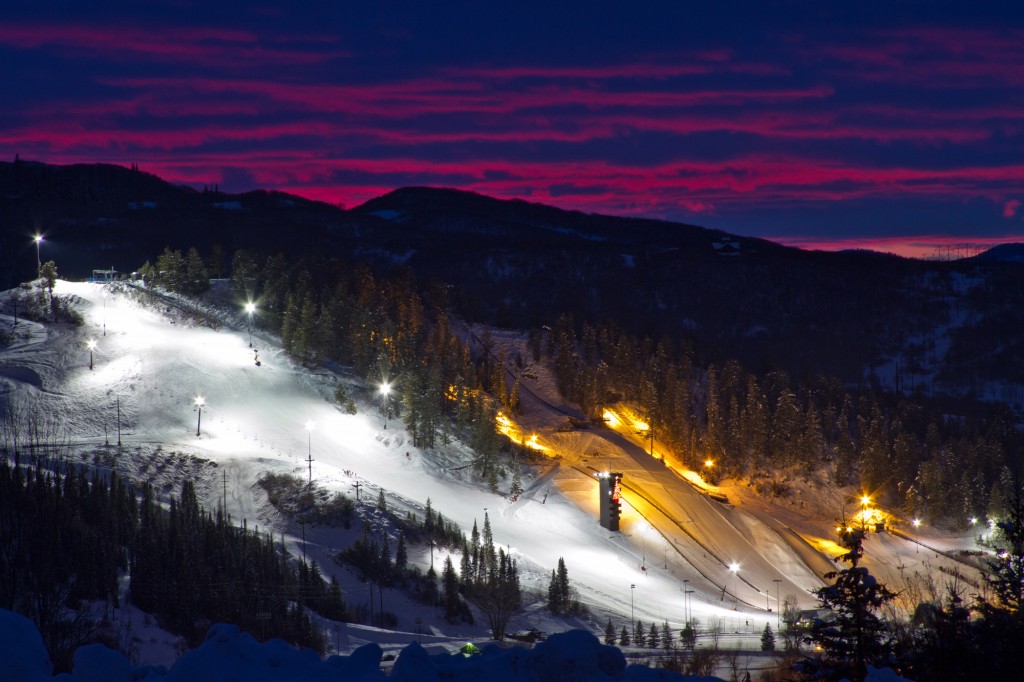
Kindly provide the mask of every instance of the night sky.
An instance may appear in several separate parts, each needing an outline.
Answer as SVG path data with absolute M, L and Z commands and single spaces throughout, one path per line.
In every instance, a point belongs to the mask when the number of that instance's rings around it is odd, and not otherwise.
M 665 218 L 816 248 L 867 247 L 923 256 L 940 244 L 1024 241 L 1024 3 L 862 2 L 727 3 L 558 1 L 474 2 L 256 2 L 48 1 L 4 3 L 0 29 L 0 155 L 50 163 L 130 163 L 173 182 L 236 192 L 268 187 L 351 207 L 403 185 L 445 186 L 590 212 Z

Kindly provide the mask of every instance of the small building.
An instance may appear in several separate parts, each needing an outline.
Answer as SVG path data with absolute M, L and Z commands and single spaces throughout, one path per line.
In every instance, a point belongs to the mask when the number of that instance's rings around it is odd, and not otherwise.
M 111 265 L 111 269 L 94 269 L 91 276 L 88 281 L 94 283 L 104 283 L 117 281 L 119 273 Z

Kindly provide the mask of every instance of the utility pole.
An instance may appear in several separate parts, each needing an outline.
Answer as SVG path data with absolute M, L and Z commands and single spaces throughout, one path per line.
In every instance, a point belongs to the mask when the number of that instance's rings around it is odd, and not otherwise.
M 223 513 L 225 522 L 227 518 L 226 499 L 227 495 L 226 478 L 226 471 L 222 472 L 223 480 L 223 498 L 222 505 Z
M 119 396 L 116 396 L 117 422 L 118 442 L 117 442 L 119 449 L 121 446 L 121 426 L 120 417 Z
M 309 420 L 306 424 L 307 436 L 308 437 L 307 442 L 308 447 L 307 454 L 307 460 L 309 468 L 309 481 L 308 479 L 310 493 L 311 492 L 312 478 L 312 463 L 313 459 L 311 456 L 311 434 L 313 427 L 313 422 Z
M 357 497 L 357 502 L 359 501 L 360 497 L 360 489 L 361 485 L 357 480 L 353 485 L 356 491 Z
M 650 454 L 653 459 L 654 456 L 655 435 L 654 422 L 653 415 L 652 414 L 650 427 L 651 447 Z
M 688 586 L 689 580 L 687 579 L 683 581 L 684 585 L 684 618 L 686 623 L 688 624 L 690 620 L 689 615 L 689 607 Z
M 779 585 L 781 581 L 780 579 L 773 579 L 776 585 L 777 595 L 776 603 L 777 603 L 776 610 L 777 608 L 777 631 L 781 629 L 781 605 L 779 599 Z
M 631 629 L 635 634 L 636 630 L 636 626 L 634 606 L 634 596 L 635 584 L 630 584 L 631 594 Z

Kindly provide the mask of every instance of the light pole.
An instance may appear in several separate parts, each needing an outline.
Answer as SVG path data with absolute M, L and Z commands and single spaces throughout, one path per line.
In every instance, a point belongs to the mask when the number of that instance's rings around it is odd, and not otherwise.
M 205 404 L 205 399 L 201 396 L 197 396 L 194 400 L 194 406 L 198 413 L 197 424 L 197 428 L 196 437 L 200 436 L 201 416 L 203 408 Z
M 918 530 L 921 524 L 920 518 L 914 518 L 912 522 L 916 532 Z M 918 540 L 915 540 L 915 553 L 919 553 L 920 543 Z
M 634 603 L 634 596 L 635 584 L 630 584 L 631 592 L 631 630 L 635 630 L 636 626 L 635 618 Z
M 870 497 L 866 495 L 861 497 L 862 510 L 861 514 L 862 526 L 862 530 L 866 530 L 866 523 L 868 507 L 871 501 Z
M 738 571 L 740 567 L 737 562 L 732 562 L 729 567 L 730 572 L 734 575 L 734 610 L 738 609 L 738 599 L 737 590 L 738 580 L 735 579 L 738 577 Z
M 102 293 L 103 305 L 103 336 L 106 336 L 106 306 L 108 293 L 105 289 Z
M 387 420 L 389 416 L 390 409 L 389 400 L 391 389 L 390 383 L 385 381 L 381 385 L 379 390 L 384 404 L 384 429 L 387 429 Z
M 252 338 L 251 334 L 252 316 L 255 311 L 256 307 L 254 303 L 250 301 L 246 303 L 245 308 L 248 315 L 248 323 L 249 345 L 250 349 L 252 346 Z
M 308 438 L 307 441 L 308 449 L 307 456 L 307 460 L 309 468 L 309 485 L 311 489 L 312 466 L 311 447 L 311 433 L 314 428 L 314 424 L 312 420 L 310 420 L 305 423 Z
M 779 586 L 782 579 L 774 579 L 774 583 L 776 584 L 777 595 L 776 599 L 777 605 L 777 632 L 781 627 L 781 606 L 779 598 Z
M 641 526 L 642 544 L 642 559 L 641 570 L 646 572 L 646 525 Z
M 650 431 L 651 444 L 650 455 L 653 459 L 654 455 L 655 435 L 653 414 L 651 417 L 649 432 Z
M 689 623 L 689 599 L 688 595 L 689 593 L 688 586 L 689 580 L 684 578 L 684 619 L 686 623 Z
M 87 342 L 87 346 L 89 350 L 90 356 L 90 360 L 89 369 L 93 370 L 94 366 L 93 357 L 93 353 L 97 345 L 96 341 L 90 338 Z
M 41 268 L 40 245 L 43 240 L 43 236 L 38 234 L 34 235 L 34 241 L 36 245 L 37 249 L 37 275 Z

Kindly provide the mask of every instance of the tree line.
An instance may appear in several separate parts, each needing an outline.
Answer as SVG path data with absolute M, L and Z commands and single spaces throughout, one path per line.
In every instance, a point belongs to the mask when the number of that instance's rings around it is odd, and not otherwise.
M 921 518 L 967 526 L 970 517 L 1001 516 L 1005 511 L 1000 501 L 1012 473 L 1024 460 L 1024 437 L 1005 404 L 960 406 L 961 417 L 951 413 L 950 405 L 867 387 L 849 387 L 830 377 L 804 377 L 796 380 L 780 369 L 755 376 L 735 361 L 696 367 L 691 345 L 637 338 L 613 327 L 582 324 L 578 334 L 573 319 L 563 315 L 549 333 L 539 336 L 534 346 L 535 360 L 550 359 L 562 394 L 580 405 L 587 415 L 597 418 L 603 405 L 621 400 L 640 407 L 656 438 L 682 464 L 718 476 L 750 477 L 768 494 L 783 495 L 789 491 L 774 473 L 828 471 L 836 486 L 858 485 L 883 502 Z M 704 470 L 702 461 L 713 459 L 715 468 Z
M 119 576 L 128 574 L 131 603 L 154 615 L 163 628 L 182 636 L 191 647 L 199 643 L 213 622 L 232 622 L 255 635 L 274 636 L 324 653 L 327 646 L 323 633 L 311 623 L 306 607 L 335 620 L 347 620 L 347 608 L 336 580 L 326 581 L 315 563 L 292 562 L 274 537 L 232 524 L 222 510 L 210 514 L 199 505 L 193 484 L 187 481 L 166 510 L 160 503 L 151 485 L 135 488 L 115 473 L 88 472 L 53 460 L 28 465 L 17 457 L 0 459 L 0 606 L 29 616 L 38 626 L 58 671 L 69 670 L 74 649 L 98 638 L 117 648 L 116 636 L 99 628 L 103 615 L 88 606 L 95 599 L 111 607 L 120 605 Z
M 699 366 L 691 340 L 637 337 L 612 323 L 597 324 L 563 315 L 552 323 L 528 330 L 531 360 L 551 365 L 564 398 L 579 405 L 587 418 L 599 418 L 604 405 L 622 401 L 639 407 L 657 439 L 683 465 L 698 468 L 706 458 L 715 460 L 712 476 L 749 476 L 763 493 L 783 495 L 789 491 L 781 472 L 799 473 L 826 469 L 837 486 L 860 485 L 878 500 L 923 519 L 966 525 L 971 517 L 997 516 L 1010 473 L 1024 460 L 1024 438 L 1005 404 L 941 404 L 922 395 L 888 392 L 868 385 L 850 386 L 828 376 L 792 376 L 779 369 L 754 374 L 733 360 Z M 451 290 L 439 281 L 418 284 L 407 269 L 384 274 L 320 255 L 289 261 L 283 256 L 237 251 L 232 262 L 232 281 L 238 296 L 260 301 L 260 324 L 280 334 L 286 350 L 305 363 L 331 360 L 351 367 L 372 386 L 398 377 L 398 401 L 381 405 L 401 417 L 418 447 L 446 445 L 456 434 L 474 447 L 474 470 L 496 489 L 513 464 L 499 455 L 504 445 L 492 426 L 499 409 L 517 410 L 522 358 L 497 354 L 486 330 L 478 338 L 459 330 L 450 306 Z

